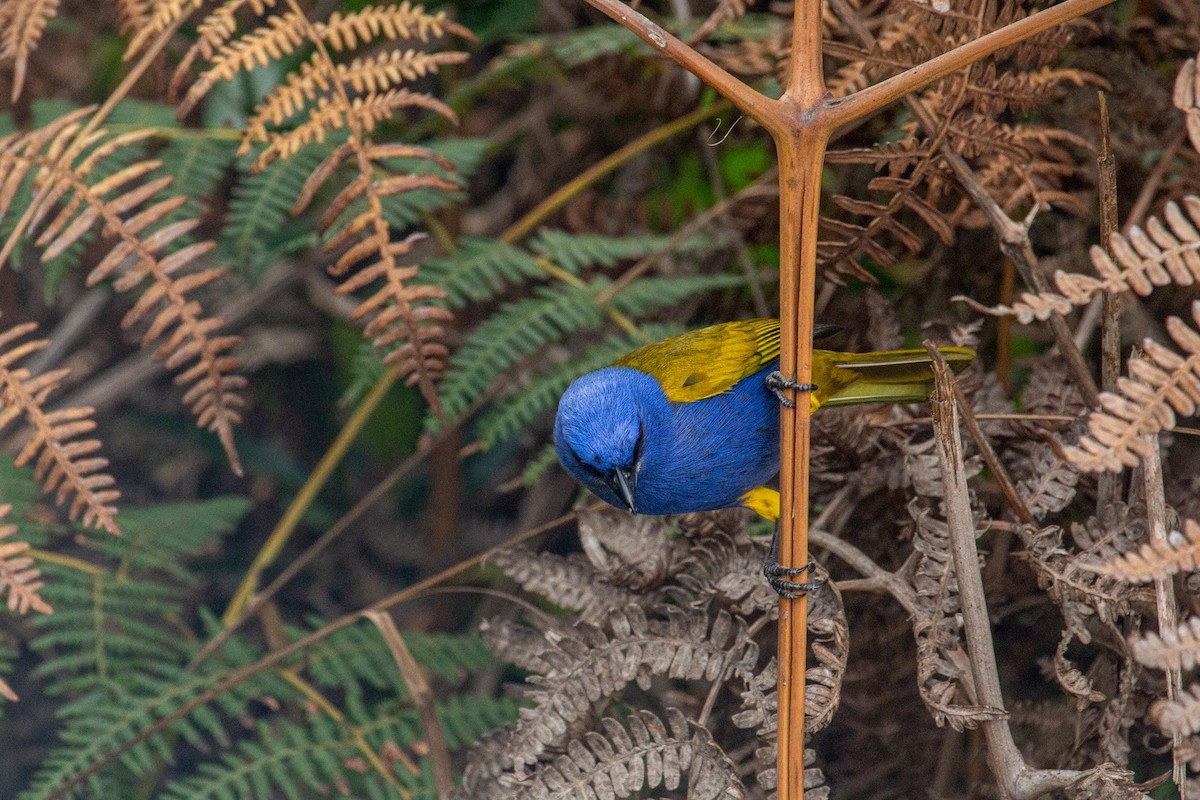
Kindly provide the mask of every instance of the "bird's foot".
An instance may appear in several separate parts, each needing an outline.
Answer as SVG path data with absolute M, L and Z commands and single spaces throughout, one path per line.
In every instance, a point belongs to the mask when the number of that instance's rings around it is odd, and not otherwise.
M 779 529 L 777 524 L 762 570 L 770 586 L 782 597 L 793 600 L 802 598 L 809 592 L 814 591 L 825 585 L 826 581 L 822 580 L 814 580 L 806 582 L 798 582 L 787 579 L 813 570 L 816 563 L 810 558 L 805 568 L 784 567 L 778 561 L 779 537 Z
M 765 379 L 766 387 L 776 395 L 782 405 L 789 408 L 795 408 L 795 402 L 784 394 L 786 390 L 793 390 L 799 392 L 811 392 L 816 391 L 818 387 L 814 384 L 808 383 L 798 383 L 792 378 L 787 377 L 777 370 L 768 374 Z

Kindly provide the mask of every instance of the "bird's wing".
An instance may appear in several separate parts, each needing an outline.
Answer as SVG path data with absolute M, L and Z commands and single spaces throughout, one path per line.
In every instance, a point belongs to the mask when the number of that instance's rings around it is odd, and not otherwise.
M 694 402 L 728 391 L 738 382 L 760 370 L 780 355 L 780 323 L 775 319 L 754 319 L 720 324 L 678 335 L 643 347 L 621 358 L 613 365 L 629 367 L 646 373 L 658 380 L 669 400 L 673 402 Z
M 819 387 L 813 396 L 821 406 L 840 406 L 863 403 L 886 402 L 896 403 L 920 402 L 928 399 L 932 390 L 933 376 L 930 356 L 923 348 L 870 353 L 848 353 L 816 351 L 813 382 Z M 940 347 L 939 351 L 953 372 L 961 372 L 975 359 L 975 351 L 962 347 Z

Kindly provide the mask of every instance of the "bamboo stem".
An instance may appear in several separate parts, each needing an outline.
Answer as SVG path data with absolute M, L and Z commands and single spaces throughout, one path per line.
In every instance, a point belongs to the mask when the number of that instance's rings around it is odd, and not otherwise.
M 780 101 L 791 113 L 787 125 L 771 127 L 779 161 L 780 199 L 780 306 L 781 336 L 780 371 L 800 383 L 811 383 L 817 243 L 824 155 L 832 129 L 827 122 L 821 50 L 821 2 L 796 2 L 793 22 L 789 85 Z M 778 788 L 780 800 L 802 800 L 804 793 L 805 672 L 807 647 L 807 597 L 795 600 L 781 599 L 778 641 Z M 782 564 L 799 567 L 808 564 L 810 420 L 811 409 L 807 396 L 798 396 L 794 407 L 781 409 L 780 486 L 781 490 L 780 549 Z

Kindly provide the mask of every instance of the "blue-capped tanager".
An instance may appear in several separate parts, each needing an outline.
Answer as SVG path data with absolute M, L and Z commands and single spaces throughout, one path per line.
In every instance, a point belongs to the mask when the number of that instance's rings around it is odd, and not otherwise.
M 778 374 L 780 339 L 778 319 L 755 319 L 714 325 L 641 347 L 608 367 L 581 376 L 567 388 L 559 404 L 554 433 L 556 451 L 564 467 L 584 486 L 613 506 L 638 513 L 660 515 L 745 506 L 772 520 L 779 516 L 779 492 L 766 486 L 779 471 L 779 407 L 785 387 L 808 390 L 811 409 L 871 402 L 918 402 L 928 399 L 933 384 L 930 357 L 924 349 L 853 353 L 813 350 L 812 385 L 797 387 Z M 976 354 L 966 347 L 944 347 L 939 350 L 954 371 L 967 367 Z

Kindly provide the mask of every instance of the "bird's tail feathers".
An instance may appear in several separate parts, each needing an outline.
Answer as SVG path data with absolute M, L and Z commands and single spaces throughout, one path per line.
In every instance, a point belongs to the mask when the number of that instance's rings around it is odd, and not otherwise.
M 933 376 L 930 356 L 923 348 L 883 352 L 835 354 L 833 363 L 836 368 L 856 373 L 856 379 L 822 402 L 822 406 L 839 406 L 864 403 L 881 402 L 903 403 L 927 401 L 931 392 Z M 954 372 L 960 372 L 972 363 L 976 354 L 972 349 L 963 347 L 943 347 L 938 350 Z

